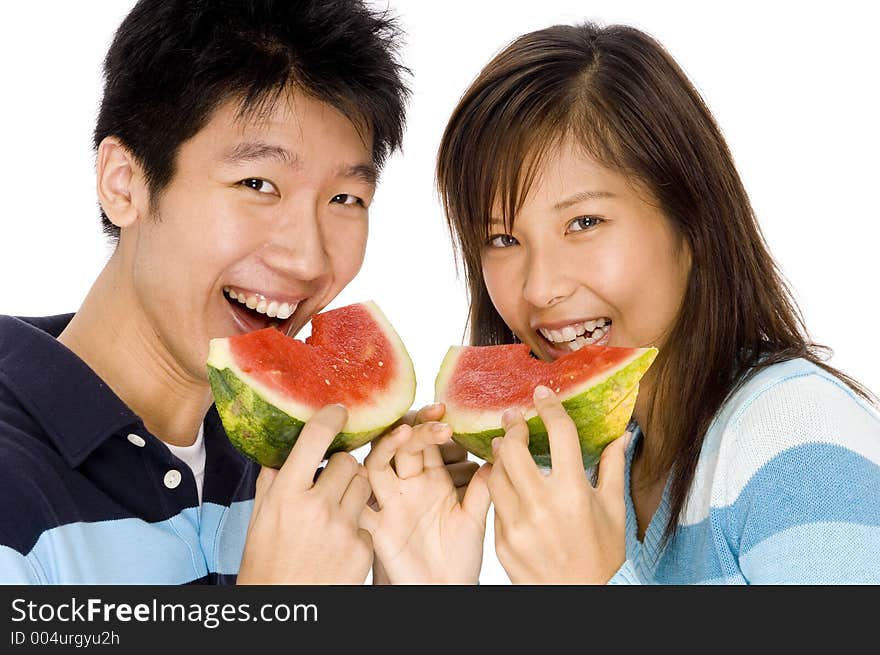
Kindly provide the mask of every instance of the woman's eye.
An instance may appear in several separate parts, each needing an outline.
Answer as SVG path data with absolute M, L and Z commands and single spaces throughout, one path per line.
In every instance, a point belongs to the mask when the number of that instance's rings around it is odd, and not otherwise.
M 517 240 L 512 236 L 508 234 L 504 234 L 502 235 L 498 235 L 491 237 L 488 241 L 488 246 L 496 248 L 505 248 L 518 244 Z
M 351 194 L 337 194 L 332 198 L 330 202 L 333 203 L 345 205 L 353 205 L 357 204 L 363 206 L 364 206 L 364 201 L 360 198 Z
M 575 232 L 588 230 L 593 228 L 597 225 L 602 222 L 602 219 L 592 216 L 583 216 L 572 220 L 569 224 L 568 232 Z
M 278 192 L 274 185 L 266 180 L 258 178 L 248 178 L 240 182 L 242 185 L 261 193 L 278 195 Z

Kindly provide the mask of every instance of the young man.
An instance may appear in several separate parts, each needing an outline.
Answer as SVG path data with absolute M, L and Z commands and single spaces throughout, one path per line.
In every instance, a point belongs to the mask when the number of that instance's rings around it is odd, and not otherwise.
M 140 0 L 121 25 L 105 59 L 105 89 L 96 128 L 97 188 L 105 230 L 118 245 L 76 314 L 35 319 L 0 318 L 0 581 L 23 583 L 362 583 L 373 560 L 370 539 L 356 521 L 371 493 L 362 467 L 348 454 L 333 455 L 317 482 L 313 480 L 326 448 L 347 419 L 344 407 L 324 407 L 308 424 L 281 471 L 259 470 L 230 446 L 213 408 L 205 367 L 209 340 L 273 325 L 292 336 L 335 297 L 360 269 L 366 243 L 368 211 L 380 166 L 401 141 L 407 91 L 395 53 L 396 25 L 356 0 L 268 1 L 209 3 L 180 0 Z

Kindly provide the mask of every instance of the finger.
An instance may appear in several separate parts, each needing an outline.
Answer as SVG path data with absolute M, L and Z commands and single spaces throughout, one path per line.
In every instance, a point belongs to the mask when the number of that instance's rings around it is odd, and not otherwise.
M 501 458 L 499 446 L 502 438 L 498 437 L 492 440 L 492 446 L 495 460 L 491 467 L 491 473 L 488 480 L 488 487 L 492 502 L 495 507 L 496 515 L 500 515 L 506 518 L 515 516 L 519 506 L 518 495 L 508 476 Z
M 529 437 L 529 428 L 521 413 L 508 410 L 502 416 L 502 424 L 505 430 L 505 436 L 502 440 L 499 451 L 504 463 L 504 467 L 513 485 L 524 494 L 533 498 L 540 498 L 542 477 L 528 449 Z
M 445 464 L 453 464 L 453 463 L 466 461 L 468 456 L 468 451 L 459 444 L 453 440 L 450 440 L 440 445 L 440 449 L 441 455 Z
M 578 479 L 584 476 L 583 461 L 576 426 L 552 390 L 544 386 L 537 386 L 533 396 L 536 409 L 547 430 L 550 449 L 552 470 L 551 475 L 555 477 L 566 477 L 570 479 Z
M 346 452 L 337 452 L 330 457 L 328 463 L 313 489 L 328 498 L 331 502 L 340 503 L 343 496 L 352 480 L 358 473 L 360 466 L 353 456 Z
M 451 435 L 451 429 L 446 423 L 432 422 L 418 424 L 414 429 L 414 438 L 410 447 L 415 450 L 421 446 L 425 468 L 442 468 L 445 464 L 439 449 L 439 445 L 448 441 Z
M 353 477 L 340 501 L 340 506 L 344 515 L 348 517 L 353 521 L 357 521 L 362 510 L 367 507 L 367 502 L 371 495 L 372 491 L 364 466 L 359 466 L 357 474 Z
M 279 471 L 276 481 L 287 488 L 306 490 L 312 487 L 315 472 L 324 458 L 325 453 L 337 434 L 342 431 L 348 417 L 346 409 L 341 405 L 328 405 L 316 412 L 303 428 L 288 457 Z
M 388 428 L 387 433 L 392 431 L 401 425 L 406 425 L 413 426 L 416 422 L 417 410 L 409 410 L 400 418 L 396 421 Z
M 445 468 L 452 479 L 453 485 L 457 488 L 467 486 L 473 476 L 479 468 L 479 463 L 471 461 L 464 461 L 451 464 L 446 464 Z
M 632 437 L 631 431 L 626 433 L 606 446 L 601 455 L 598 468 L 598 478 L 596 488 L 597 492 L 607 493 L 614 497 L 624 498 L 626 452 Z
M 415 423 L 424 423 L 434 421 L 439 421 L 445 413 L 445 404 L 441 403 L 433 403 L 435 404 L 428 405 L 420 409 L 415 416 Z
M 412 430 L 408 425 L 400 425 L 392 432 L 374 441 L 370 452 L 365 459 L 364 463 L 369 477 L 370 483 L 380 502 L 395 490 L 398 483 L 398 478 L 391 464 L 397 451 L 410 437 Z
M 484 528 L 489 507 L 491 503 L 491 497 L 488 486 L 488 482 L 492 469 L 492 465 L 488 464 L 483 464 L 472 478 L 465 492 L 463 500 L 461 502 L 463 510 Z
M 397 476 L 401 479 L 407 479 L 420 474 L 427 467 L 442 467 L 443 463 L 437 445 L 446 441 L 451 436 L 451 430 L 447 424 L 433 422 L 416 425 L 413 429 L 412 437 L 398 449 L 394 459 Z

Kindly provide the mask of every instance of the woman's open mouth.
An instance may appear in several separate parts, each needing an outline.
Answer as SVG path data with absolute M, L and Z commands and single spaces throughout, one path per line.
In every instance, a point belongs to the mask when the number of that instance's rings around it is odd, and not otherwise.
M 538 332 L 553 350 L 565 352 L 578 350 L 586 345 L 607 345 L 612 322 L 610 318 L 602 317 L 601 318 L 568 325 L 560 329 L 539 328 Z
M 270 298 L 259 293 L 231 287 L 223 287 L 223 293 L 232 310 L 233 318 L 243 332 L 249 332 L 269 327 L 275 328 L 288 335 L 294 321 L 294 314 L 300 303 Z

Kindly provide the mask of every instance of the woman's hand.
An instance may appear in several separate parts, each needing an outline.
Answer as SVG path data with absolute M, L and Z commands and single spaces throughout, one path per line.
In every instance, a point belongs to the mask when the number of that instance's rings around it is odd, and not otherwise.
M 332 440 L 342 429 L 347 419 L 346 409 L 338 405 L 330 405 L 321 409 L 307 422 L 286 461 L 278 471 L 264 467 L 257 480 L 254 504 L 237 582 L 241 584 L 362 584 L 371 567 L 373 551 L 369 534 L 358 528 L 358 518 L 370 495 L 370 486 L 364 469 L 349 453 L 337 453 L 331 456 L 319 478 L 314 482 L 315 472 Z
M 494 462 L 488 484 L 495 510 L 495 535 L 497 556 L 514 584 L 605 584 L 625 561 L 624 453 L 630 437 L 628 433 L 607 446 L 601 455 L 597 487 L 592 486 L 584 470 L 576 427 L 552 391 L 544 387 L 537 387 L 534 396 L 535 406 L 548 431 L 553 470 L 546 476 L 541 473 L 528 451 L 528 427 L 522 415 L 508 410 L 503 417 L 506 436 L 493 440 Z
M 475 462 L 468 460 L 467 451 L 452 439 L 440 444 L 440 452 L 447 471 L 452 479 L 459 502 L 463 498 L 470 480 L 480 466 Z M 395 424 L 394 428 L 402 424 L 414 426 L 422 423 L 441 420 L 445 412 L 445 406 L 442 402 L 423 407 L 419 411 L 411 410 Z M 372 583 L 376 585 L 391 584 L 379 557 L 374 555 Z M 369 506 L 375 510 L 379 509 L 375 496 L 371 496 Z M 371 443 L 371 447 L 378 443 L 378 439 Z
M 444 462 L 439 446 L 449 440 L 452 432 L 447 424 L 427 422 L 414 427 L 404 424 L 376 441 L 364 462 L 379 510 L 366 507 L 361 514 L 360 526 L 371 534 L 376 557 L 380 561 L 382 580 L 394 584 L 472 584 L 477 581 L 481 565 L 487 511 L 490 503 L 487 485 L 489 466 L 482 467 L 472 478 L 460 502 L 453 479 Z

